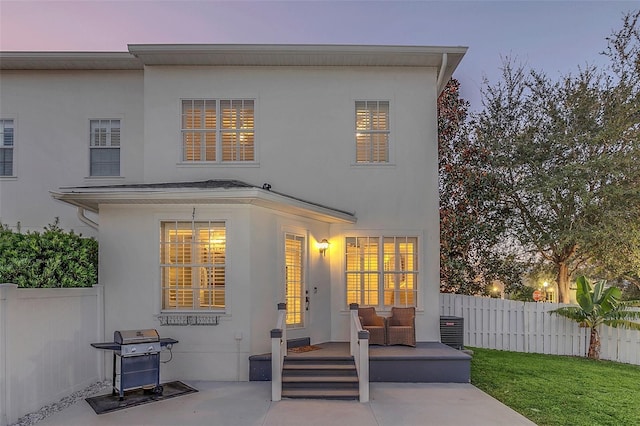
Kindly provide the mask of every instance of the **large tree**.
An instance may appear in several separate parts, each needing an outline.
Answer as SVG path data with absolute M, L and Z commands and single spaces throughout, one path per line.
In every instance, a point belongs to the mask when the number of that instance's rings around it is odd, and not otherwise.
M 541 72 L 527 71 L 510 60 L 504 61 L 502 81 L 492 85 L 487 84 L 483 94 L 484 109 L 476 116 L 470 144 L 478 152 L 486 152 L 486 164 L 476 164 L 476 173 L 485 174 L 494 187 L 495 202 L 490 206 L 497 212 L 508 212 L 505 223 L 508 230 L 503 237 L 554 265 L 557 275 L 560 301 L 569 303 L 569 278 L 578 268 L 591 264 L 638 272 L 638 256 L 640 197 L 640 112 L 638 85 L 637 14 L 627 16 L 623 29 L 608 39 L 615 75 L 589 66 L 555 81 Z
M 486 176 L 478 173 L 475 166 L 479 160 L 486 159 L 486 155 L 475 146 L 470 145 L 468 135 L 467 119 L 469 103 L 459 97 L 459 81 L 451 79 L 438 99 L 439 156 L 440 224 L 440 283 L 441 291 L 465 294 L 488 294 L 496 279 L 506 284 L 505 289 L 511 289 L 519 286 L 521 269 L 507 250 L 497 248 L 502 244 L 503 221 L 495 220 L 496 211 L 486 208 L 493 197 L 492 190 L 493 186 Z

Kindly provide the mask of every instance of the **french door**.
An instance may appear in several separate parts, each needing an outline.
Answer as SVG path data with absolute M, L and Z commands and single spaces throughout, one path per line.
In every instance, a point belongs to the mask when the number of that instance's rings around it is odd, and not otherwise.
M 304 279 L 305 275 L 306 243 L 306 237 L 301 235 L 286 233 L 285 236 L 285 295 L 287 307 L 287 312 L 286 323 L 288 328 L 297 328 L 304 327 L 305 291 L 305 284 Z

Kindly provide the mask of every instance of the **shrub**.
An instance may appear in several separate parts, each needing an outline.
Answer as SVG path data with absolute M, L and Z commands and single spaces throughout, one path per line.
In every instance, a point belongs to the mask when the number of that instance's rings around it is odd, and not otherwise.
M 82 235 L 64 231 L 58 225 L 59 221 L 56 217 L 55 222 L 45 227 L 43 232 L 30 232 L 24 233 L 11 231 L 7 226 L 0 224 L 0 283 L 14 283 L 20 287 L 39 288 L 64 287 L 90 287 L 97 283 L 98 271 L 98 244 L 95 239 L 82 237 Z

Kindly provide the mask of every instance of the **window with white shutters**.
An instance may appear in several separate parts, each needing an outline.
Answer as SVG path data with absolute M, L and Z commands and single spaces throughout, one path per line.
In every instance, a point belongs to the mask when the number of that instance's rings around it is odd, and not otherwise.
M 162 311 L 224 311 L 226 304 L 226 228 L 224 222 L 188 222 L 169 221 L 161 223 L 160 261 L 162 288 Z
M 102 120 L 90 120 L 90 176 L 120 176 L 120 147 L 121 145 L 120 120 L 100 119 Z
M 373 306 L 383 309 L 393 306 L 416 306 L 417 298 L 418 254 L 417 248 L 418 242 L 417 237 L 379 237 L 346 237 L 345 265 L 346 297 L 347 306 L 351 303 L 357 303 L 364 306 Z
M 0 177 L 5 176 L 14 176 L 14 124 L 12 119 L 0 119 Z
M 199 100 L 182 100 L 182 162 L 255 162 L 254 100 L 201 99 Z
M 355 106 L 355 121 L 356 163 L 361 164 L 365 164 L 370 163 L 374 164 L 389 163 L 389 139 L 390 135 L 389 118 L 389 101 L 356 101 Z

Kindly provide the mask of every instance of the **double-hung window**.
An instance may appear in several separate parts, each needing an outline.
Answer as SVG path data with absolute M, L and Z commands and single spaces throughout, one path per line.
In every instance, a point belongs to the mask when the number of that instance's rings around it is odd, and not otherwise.
M 189 222 L 167 221 L 161 223 L 160 260 L 162 295 L 162 311 L 224 311 L 226 304 L 226 228 L 224 222 Z
M 394 306 L 416 306 L 417 298 L 418 256 L 418 237 L 379 237 L 346 237 L 346 269 L 345 273 L 347 304 L 356 303 L 365 306 L 374 306 L 382 309 Z
M 182 162 L 251 162 L 255 161 L 254 101 L 245 99 L 202 99 L 198 100 L 182 100 L 182 122 L 181 126 L 182 140 Z
M 102 120 L 90 120 L 90 176 L 120 176 L 120 147 L 121 143 L 120 132 L 120 120 L 100 119 Z
M 356 163 L 361 164 L 365 164 L 370 163 L 374 164 L 389 163 L 389 139 L 390 135 L 389 118 L 389 101 L 356 101 L 355 106 L 355 119 Z
M 12 119 L 0 119 L 0 177 L 5 176 L 14 176 L 14 166 L 13 168 L 14 160 L 14 124 Z

